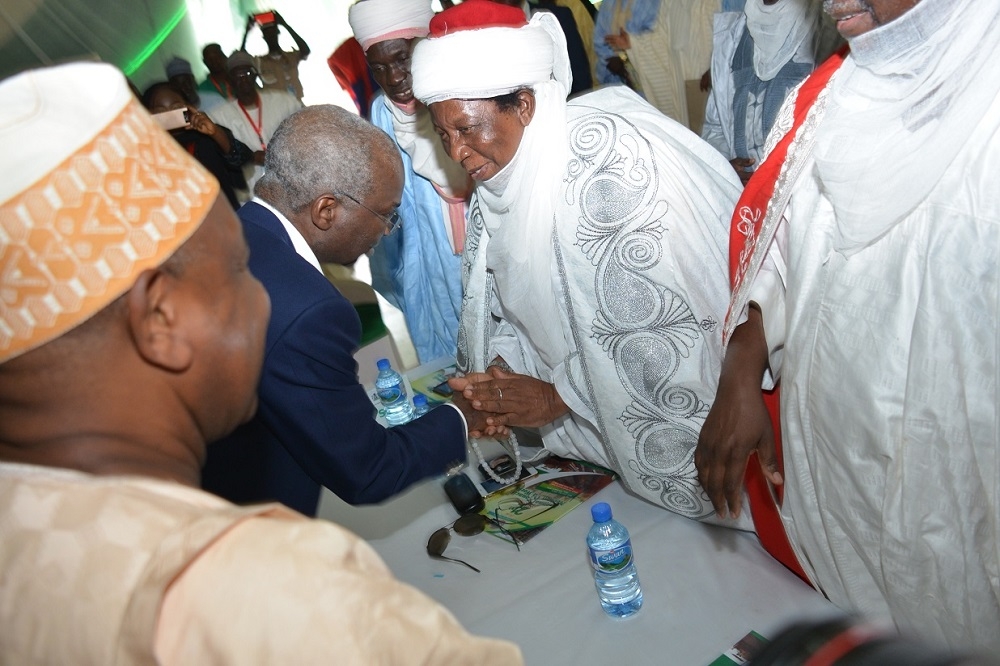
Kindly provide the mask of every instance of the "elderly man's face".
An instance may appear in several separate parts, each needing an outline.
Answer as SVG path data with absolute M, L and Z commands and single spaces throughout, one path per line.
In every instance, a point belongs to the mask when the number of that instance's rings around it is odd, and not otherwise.
M 530 123 L 534 109 L 534 97 L 529 91 L 518 92 L 518 104 L 516 108 L 502 111 L 493 100 L 447 100 L 431 104 L 430 109 L 436 130 L 451 158 L 462 165 L 475 181 L 486 181 L 493 177 L 514 158 L 525 128 Z
M 411 58 L 415 39 L 391 39 L 371 45 L 365 55 L 373 75 L 376 81 L 390 99 L 397 104 L 405 105 L 413 101 L 411 68 Z
M 362 255 L 373 249 L 388 231 L 385 220 L 399 207 L 404 180 L 401 163 L 396 155 L 372 157 L 378 161 L 374 167 L 372 189 L 366 196 L 358 192 L 345 192 L 337 196 L 338 209 L 336 223 L 319 238 L 309 242 L 321 261 L 343 265 L 352 265 Z
M 837 22 L 837 29 L 844 38 L 848 39 L 861 35 L 896 19 L 914 7 L 921 0 L 823 0 L 823 10 Z

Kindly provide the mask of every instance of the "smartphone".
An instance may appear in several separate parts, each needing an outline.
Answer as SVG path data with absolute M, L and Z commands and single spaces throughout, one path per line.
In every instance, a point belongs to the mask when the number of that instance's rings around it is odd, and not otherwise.
M 173 109 L 175 110 L 152 114 L 152 118 L 157 121 L 164 130 L 170 130 L 180 128 L 188 127 L 190 123 L 190 112 L 186 109 Z
M 432 392 L 443 397 L 449 398 L 453 395 L 453 391 L 446 380 L 435 386 L 431 388 Z
M 516 470 L 516 463 L 508 454 L 503 454 L 495 458 L 480 464 L 479 469 L 481 475 L 484 481 L 488 481 L 492 478 L 486 470 L 487 464 L 498 476 L 506 478 Z
M 258 25 L 262 26 L 273 24 L 276 22 L 275 16 L 273 11 L 264 12 L 255 14 L 254 18 Z
M 447 479 L 443 486 L 446 494 L 460 516 L 469 513 L 476 513 L 482 510 L 485 505 L 483 499 L 475 485 L 465 473 L 460 473 Z

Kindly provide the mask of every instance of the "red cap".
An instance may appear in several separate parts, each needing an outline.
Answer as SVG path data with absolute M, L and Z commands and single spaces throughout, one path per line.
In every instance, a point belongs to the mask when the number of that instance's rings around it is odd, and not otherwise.
M 464 30 L 498 27 L 520 28 L 528 24 L 523 10 L 518 7 L 513 7 L 490 0 L 465 0 L 460 3 L 435 15 L 430 21 L 429 32 L 429 37 L 438 37 Z

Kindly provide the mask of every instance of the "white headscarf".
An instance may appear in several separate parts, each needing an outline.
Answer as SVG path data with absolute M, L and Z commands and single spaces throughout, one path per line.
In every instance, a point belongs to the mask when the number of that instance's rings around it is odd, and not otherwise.
M 393 39 L 408 39 L 427 36 L 430 21 L 433 16 L 430 0 L 360 0 L 349 8 L 348 18 L 355 37 L 365 52 L 374 44 Z
M 833 81 L 827 112 L 817 132 L 815 157 L 819 178 L 836 212 L 838 236 L 835 248 L 849 255 L 881 236 L 912 211 L 939 180 L 1000 91 L 1000 2 L 977 0 L 924 0 L 894 21 L 850 40 L 851 55 Z
M 763 81 L 772 80 L 784 65 L 788 63 L 799 50 L 805 40 L 811 37 L 817 27 L 820 7 L 819 0 L 780 0 L 772 5 L 765 5 L 763 0 L 747 0 L 745 8 L 747 26 L 754 43 L 753 64 L 756 75 Z
M 450 99 L 485 99 L 530 86 L 535 95 L 535 111 L 511 162 L 490 180 L 476 186 L 486 228 L 465 291 L 467 300 L 482 299 L 487 270 L 491 270 L 502 302 L 517 303 L 524 320 L 517 323 L 525 330 L 543 358 L 555 365 L 566 353 L 561 328 L 542 325 L 558 310 L 555 294 L 551 293 L 553 197 L 557 196 L 568 160 L 569 151 L 566 121 L 566 97 L 572 83 L 564 33 L 553 14 L 540 11 L 522 28 L 499 27 L 460 31 L 422 41 L 415 49 L 412 67 L 415 95 L 427 105 Z M 464 307 L 461 326 L 469 344 L 473 371 L 486 369 L 478 366 L 489 353 L 477 347 L 485 340 L 477 331 L 481 323 L 476 319 L 482 304 L 467 303 Z M 469 54 L 486 52 L 498 56 L 486 62 Z

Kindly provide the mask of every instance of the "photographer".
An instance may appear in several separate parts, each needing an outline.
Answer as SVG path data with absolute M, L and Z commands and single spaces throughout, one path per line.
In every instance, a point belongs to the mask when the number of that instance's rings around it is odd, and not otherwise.
M 248 35 L 255 25 L 259 25 L 263 38 L 269 49 L 267 54 L 257 57 L 258 71 L 265 89 L 279 90 L 293 94 L 300 102 L 303 97 L 303 90 L 299 79 L 298 64 L 307 58 L 311 51 L 306 43 L 284 20 L 277 11 L 268 11 L 249 16 L 240 50 L 244 52 Z M 284 27 L 295 42 L 297 50 L 283 51 L 279 44 L 279 27 Z
M 159 82 L 148 87 L 142 98 L 143 105 L 155 116 L 183 109 L 186 113 L 175 122 L 186 121 L 173 127 L 164 126 L 177 141 L 207 169 L 213 174 L 220 183 L 222 191 L 234 210 L 239 208 L 240 202 L 235 194 L 236 189 L 245 190 L 247 186 L 241 170 L 242 165 L 253 160 L 253 152 L 243 143 L 237 140 L 229 129 L 213 122 L 206 114 L 187 104 L 181 90 L 170 82 Z

